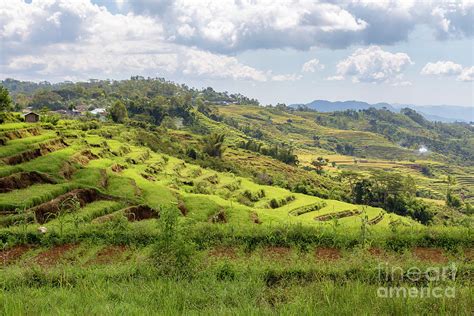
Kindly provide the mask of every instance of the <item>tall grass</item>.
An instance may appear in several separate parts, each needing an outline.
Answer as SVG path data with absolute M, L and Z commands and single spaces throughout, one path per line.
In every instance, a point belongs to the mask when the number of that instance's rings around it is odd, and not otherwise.
M 21 190 L 16 190 L 6 193 L 0 194 L 0 211 L 12 211 L 18 208 L 29 208 L 45 202 L 47 202 L 77 187 L 77 185 L 69 183 L 63 184 L 37 184 Z
M 306 255 L 286 266 L 283 261 L 264 260 L 258 255 L 244 256 L 239 260 L 218 259 L 202 261 L 198 269 L 188 278 L 177 278 L 172 275 L 157 275 L 157 268 L 149 261 L 116 263 L 104 265 L 69 266 L 63 265 L 46 269 L 16 266 L 0 272 L 2 293 L 0 297 L 0 307 L 4 315 L 35 314 L 51 314 L 53 305 L 55 314 L 151 314 L 174 315 L 178 314 L 287 315 L 308 315 L 317 314 L 338 315 L 371 314 L 394 315 L 423 314 L 470 315 L 474 301 L 474 294 L 471 290 L 472 282 L 468 275 L 471 266 L 460 266 L 460 278 L 456 281 L 442 281 L 431 285 L 436 286 L 456 286 L 456 298 L 381 298 L 376 296 L 378 287 L 391 284 L 380 280 L 376 268 L 378 263 L 365 260 L 356 252 L 351 259 L 337 264 L 330 262 L 316 262 Z M 396 285 L 410 287 L 424 285 L 407 280 Z M 407 270 L 413 263 L 409 261 L 404 261 L 402 266 Z M 430 265 L 423 265 L 419 268 L 425 269 Z

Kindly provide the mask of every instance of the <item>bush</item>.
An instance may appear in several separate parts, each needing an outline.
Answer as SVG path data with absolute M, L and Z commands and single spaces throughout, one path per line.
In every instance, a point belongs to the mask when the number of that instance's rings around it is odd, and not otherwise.
M 273 198 L 269 203 L 269 207 L 273 209 L 281 207 L 289 203 L 294 200 L 295 200 L 295 196 L 294 195 L 290 195 L 285 198 L 281 199 L 277 199 Z
M 310 212 L 317 211 L 327 206 L 327 205 L 325 201 L 320 201 L 322 202 L 317 202 L 313 204 L 294 210 L 289 214 L 296 216 L 297 216 Z
M 24 119 L 18 114 L 11 113 L 7 112 L 0 112 L 0 124 L 11 122 L 20 122 Z
M 56 114 L 44 114 L 40 116 L 40 121 L 44 123 L 49 123 L 55 126 L 56 126 L 60 119 L 60 116 Z
M 196 265 L 196 253 L 195 244 L 185 236 L 178 224 L 179 211 L 174 208 L 161 208 L 159 225 L 161 230 L 153 247 L 151 257 L 159 274 L 166 277 L 179 278 L 192 276 Z
M 208 155 L 211 157 L 216 157 L 220 158 L 222 155 L 225 149 L 223 145 L 224 143 L 225 138 L 225 134 L 221 134 L 213 133 L 203 139 L 203 151 Z

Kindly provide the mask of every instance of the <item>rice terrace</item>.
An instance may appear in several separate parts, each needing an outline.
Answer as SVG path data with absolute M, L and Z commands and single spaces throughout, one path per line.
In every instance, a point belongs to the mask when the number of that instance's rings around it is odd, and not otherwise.
M 465 107 L 465 120 L 455 118 L 455 106 L 442 113 L 427 106 L 400 105 L 395 90 L 412 86 L 401 80 L 406 54 L 383 51 L 401 49 L 397 41 L 376 44 L 379 37 L 351 43 L 332 43 L 380 23 L 372 17 L 380 8 L 374 4 L 312 3 L 301 2 L 268 4 L 271 16 L 256 3 L 227 4 L 243 16 L 226 15 L 224 6 L 210 5 L 208 15 L 181 1 L 159 4 L 121 1 L 104 4 L 88 1 L 56 1 L 13 1 L 0 10 L 0 16 L 6 20 L 0 31 L 1 46 L 9 48 L 1 62 L 0 101 L 0 306 L 1 315 L 412 315 L 472 315 L 474 311 L 474 137 L 472 87 L 465 90 L 470 68 L 454 67 L 444 79 L 460 100 L 471 91 L 470 107 Z M 337 73 L 319 85 L 328 89 L 311 91 L 313 96 L 330 92 L 335 83 L 357 96 L 360 86 L 370 101 L 380 87 L 393 104 L 317 100 L 303 105 L 279 100 L 301 100 L 285 82 L 306 86 L 305 77 L 329 70 L 316 58 L 304 63 L 298 76 L 254 69 L 241 63 L 271 64 L 284 53 L 286 58 L 321 52 L 322 56 L 353 52 L 330 71 Z M 9 16 L 33 28 L 26 20 L 45 25 L 41 36 L 32 31 L 14 41 L 8 36 L 25 32 Z M 100 58 L 81 51 L 78 46 L 105 45 Z M 196 23 L 176 25 L 177 31 L 166 30 L 155 7 L 169 14 L 166 23 Z M 22 47 L 40 47 L 37 58 L 11 52 Z M 232 46 L 219 38 L 219 32 L 242 31 L 236 25 L 249 30 L 232 35 Z M 336 10 L 340 21 L 361 13 L 349 26 L 330 20 Z M 102 35 L 108 33 L 130 49 L 124 52 Z M 274 103 L 262 104 L 257 98 L 225 91 L 229 87 Z M 415 8 L 396 7 L 422 16 L 426 3 Z M 256 22 L 242 20 L 247 16 L 265 19 L 266 30 Z M 412 76 L 440 75 L 429 67 Z M 217 32 L 210 32 L 214 24 L 208 17 L 221 21 Z M 66 16 L 82 27 L 63 25 Z M 301 22 L 300 7 L 309 25 L 292 26 Z M 61 50 L 70 44 L 76 55 L 68 55 Z M 445 13 L 441 2 L 428 8 Z M 172 81 L 151 74 L 168 72 Z M 27 74 L 20 69 L 33 60 Z M 298 46 L 286 37 L 299 37 Z M 459 24 L 456 35 L 461 36 L 463 24 Z M 458 39 L 460 46 L 473 39 Z M 350 71 L 343 68 L 349 63 L 355 63 Z M 366 49 L 368 58 L 358 58 Z M 42 36 L 52 36 L 41 44 Z M 362 68 L 362 62 L 374 63 Z

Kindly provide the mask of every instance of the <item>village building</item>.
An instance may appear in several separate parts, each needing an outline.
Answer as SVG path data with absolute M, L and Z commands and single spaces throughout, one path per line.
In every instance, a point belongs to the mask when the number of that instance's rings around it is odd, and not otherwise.
M 30 123 L 34 123 L 39 122 L 39 118 L 40 118 L 39 114 L 38 114 L 34 112 L 29 112 L 23 115 L 25 120 L 23 121 Z

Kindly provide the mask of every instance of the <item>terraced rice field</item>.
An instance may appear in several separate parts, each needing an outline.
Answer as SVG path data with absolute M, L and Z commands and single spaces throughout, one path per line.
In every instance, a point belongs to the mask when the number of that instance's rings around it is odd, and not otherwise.
M 284 189 L 272 186 L 259 185 L 246 178 L 236 177 L 232 174 L 220 173 L 193 165 L 176 158 L 152 152 L 147 148 L 125 143 L 119 133 L 116 139 L 104 138 L 97 133 L 68 130 L 69 135 L 83 133 L 83 138 L 69 137 L 56 138 L 61 128 L 55 131 L 36 128 L 34 133 L 18 132 L 16 139 L 9 139 L 0 148 L 0 152 L 4 162 L 0 169 L 5 189 L 0 195 L 1 222 L 4 230 L 18 229 L 22 216 L 28 219 L 28 230 L 34 231 L 40 224 L 53 231 L 58 229 L 58 221 L 66 223 L 61 229 L 73 229 L 75 221 L 81 225 L 99 225 L 120 215 L 124 215 L 132 221 L 153 219 L 161 207 L 181 204 L 188 219 L 208 222 L 212 218 L 220 218 L 220 222 L 251 226 L 256 222 L 265 226 L 286 223 L 299 223 L 312 226 L 326 225 L 327 221 L 314 220 L 319 216 L 350 210 L 360 210 L 337 220 L 340 224 L 355 227 L 365 219 L 377 226 L 386 227 L 391 220 L 399 220 L 409 225 L 419 225 L 412 221 L 392 214 L 377 221 L 378 215 L 386 213 L 381 209 L 359 206 L 332 200 L 326 200 L 302 194 L 294 194 Z M 35 157 L 21 154 L 52 140 L 58 141 L 47 150 L 40 150 Z M 130 207 L 139 205 L 149 208 L 137 215 L 130 213 Z M 66 204 L 71 199 L 79 204 L 70 211 L 61 210 L 72 206 Z M 16 159 L 14 164 L 9 164 L 10 158 L 19 155 L 25 159 Z M 313 208 L 317 203 L 322 203 L 321 207 Z

